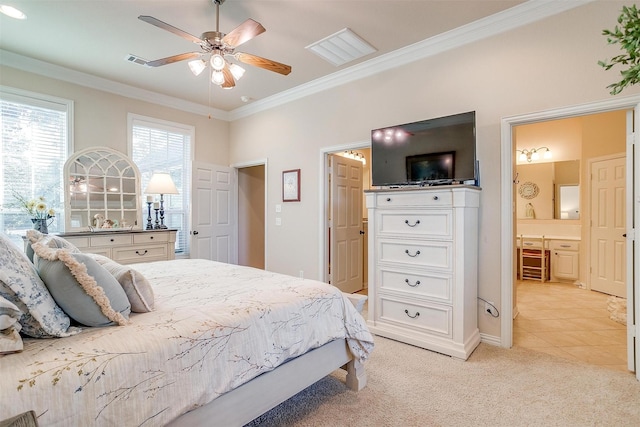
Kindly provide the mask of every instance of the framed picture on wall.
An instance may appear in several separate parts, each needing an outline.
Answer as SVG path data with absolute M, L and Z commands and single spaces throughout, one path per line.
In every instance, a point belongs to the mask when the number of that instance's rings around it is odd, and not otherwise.
M 289 202 L 300 201 L 300 169 L 291 170 L 283 171 L 283 181 L 282 186 L 283 198 L 283 202 Z

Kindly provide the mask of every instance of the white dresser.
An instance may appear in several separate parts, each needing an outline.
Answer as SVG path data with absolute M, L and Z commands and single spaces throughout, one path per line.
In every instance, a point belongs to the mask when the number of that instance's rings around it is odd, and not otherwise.
M 478 213 L 480 188 L 470 186 L 442 187 L 375 190 L 366 190 L 366 203 L 368 210 L 369 289 L 368 326 L 373 333 L 466 360 L 481 340 L 477 324 Z
M 61 234 L 59 235 L 67 240 L 84 252 L 100 254 L 108 257 L 119 263 L 124 264 L 168 260 L 175 259 L 176 229 L 160 229 L 155 230 L 108 231 L 98 232 L 76 232 Z

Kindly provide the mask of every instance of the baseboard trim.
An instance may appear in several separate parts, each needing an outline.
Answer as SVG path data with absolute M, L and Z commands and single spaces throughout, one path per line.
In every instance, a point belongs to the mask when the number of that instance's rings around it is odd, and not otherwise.
M 485 343 L 491 345 L 497 346 L 501 346 L 501 338 L 496 336 L 480 333 L 480 338 L 482 343 Z

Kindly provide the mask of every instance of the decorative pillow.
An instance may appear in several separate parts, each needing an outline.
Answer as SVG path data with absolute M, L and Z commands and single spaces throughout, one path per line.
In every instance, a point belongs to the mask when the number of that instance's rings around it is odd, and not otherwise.
M 23 252 L 5 235 L 0 232 L 0 295 L 16 306 L 22 314 L 19 322 L 22 327 L 22 333 L 35 338 L 52 337 L 63 337 L 72 335 L 78 331 L 70 327 L 70 319 L 57 304 L 39 276 L 34 266 Z
M 96 254 L 88 254 L 115 277 L 124 290 L 131 305 L 131 311 L 139 313 L 149 312 L 154 310 L 154 294 L 153 289 L 147 279 L 138 271 L 130 267 L 122 265 L 104 256 Z
M 68 249 L 55 249 L 46 247 L 42 241 L 32 244 L 35 254 L 34 261 L 41 277 L 55 300 L 60 306 L 72 319 L 86 326 L 106 326 L 114 324 L 127 325 L 130 312 L 130 304 L 124 291 L 115 278 L 89 255 L 80 253 L 73 253 Z
M 61 237 L 54 235 L 44 234 L 37 230 L 31 229 L 26 232 L 27 240 L 31 243 L 26 245 L 26 253 L 28 258 L 33 262 L 34 258 L 34 252 L 31 244 L 38 242 L 43 242 L 44 245 L 53 248 L 62 248 L 69 249 L 72 253 L 77 253 L 81 252 L 75 245 Z
M 21 327 L 20 323 L 18 322 L 22 314 L 18 308 L 12 303 L 0 296 L 0 354 L 9 353 L 20 351 L 23 349 L 23 345 L 22 340 L 19 334 Z

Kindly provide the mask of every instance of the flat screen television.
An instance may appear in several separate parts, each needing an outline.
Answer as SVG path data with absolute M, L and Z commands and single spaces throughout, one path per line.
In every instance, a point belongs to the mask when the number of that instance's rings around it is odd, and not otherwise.
M 461 183 L 472 180 L 477 183 L 476 159 L 475 112 L 468 112 L 459 114 L 377 129 L 371 131 L 371 173 L 373 186 L 433 185 L 442 184 Z

